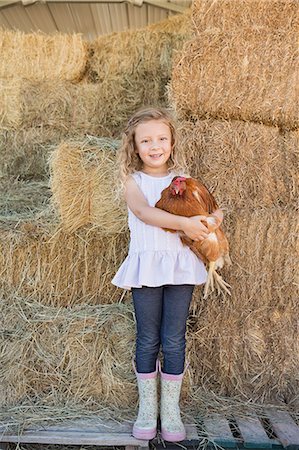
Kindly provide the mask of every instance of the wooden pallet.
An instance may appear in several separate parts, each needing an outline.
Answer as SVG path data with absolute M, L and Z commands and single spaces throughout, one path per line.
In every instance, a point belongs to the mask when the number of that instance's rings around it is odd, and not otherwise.
M 134 438 L 131 433 L 132 429 L 132 424 L 128 423 L 124 424 L 118 424 L 114 422 L 109 422 L 101 423 L 98 419 L 91 420 L 69 421 L 61 425 L 57 425 L 35 428 L 29 428 L 23 431 L 22 434 L 5 431 L 4 427 L 0 428 L 0 442 L 3 450 L 3 443 L 44 444 L 73 445 L 90 445 L 107 447 L 122 446 L 129 450 L 148 448 L 149 441 L 143 440 L 139 440 Z
M 196 427 L 194 423 L 186 425 L 187 437 L 185 441 L 180 442 L 180 447 L 196 447 L 203 439 L 211 446 L 217 446 L 229 449 L 247 449 L 256 450 L 261 449 L 284 450 L 299 450 L 299 428 L 287 412 L 268 410 L 264 421 L 253 415 L 246 417 L 235 416 L 229 420 L 220 415 L 214 415 L 203 419 L 201 426 Z M 0 428 L 0 450 L 4 450 L 6 443 L 12 442 L 16 443 L 78 445 L 92 445 L 106 447 L 122 446 L 129 450 L 145 449 L 149 447 L 149 441 L 136 439 L 131 435 L 133 423 L 119 424 L 112 422 L 101 423 L 96 420 L 68 422 L 67 424 L 27 429 L 20 434 L 14 434 L 5 430 L 5 427 Z M 152 444 L 158 449 L 165 448 L 165 443 L 161 443 L 159 434 Z M 174 448 L 176 444 L 167 444 L 168 449 Z
M 5 450 L 6 443 L 42 444 L 79 445 L 92 445 L 104 447 L 112 447 L 117 446 L 125 447 L 126 450 L 144 450 L 149 448 L 149 440 L 137 440 L 131 435 L 132 431 L 133 423 L 122 424 L 118 424 L 114 422 L 105 422 L 105 424 L 100 424 L 98 420 L 86 421 L 74 421 L 67 424 L 27 429 L 22 432 L 22 434 L 5 431 L 5 427 L 0 428 L 0 450 Z M 187 438 L 184 442 L 190 445 L 198 442 L 198 436 L 196 427 L 193 423 L 192 425 L 186 425 Z
M 206 431 L 208 440 L 212 443 L 224 448 L 261 449 L 276 449 L 299 450 L 299 428 L 295 422 L 287 412 L 272 410 L 267 410 L 265 413 L 265 419 L 261 420 L 257 416 L 251 415 L 245 418 L 236 415 L 230 420 L 220 416 L 215 415 L 203 420 L 203 429 Z

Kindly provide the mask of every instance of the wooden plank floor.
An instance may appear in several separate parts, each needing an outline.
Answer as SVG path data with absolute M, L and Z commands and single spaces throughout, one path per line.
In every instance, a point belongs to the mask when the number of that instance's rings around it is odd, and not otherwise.
M 264 421 L 260 419 L 255 415 L 251 415 L 245 418 L 236 416 L 229 420 L 219 415 L 213 415 L 203 420 L 204 430 L 206 431 L 208 440 L 213 443 L 224 448 L 262 449 L 273 449 L 282 448 L 288 450 L 299 450 L 299 427 L 287 412 L 283 411 L 267 410 L 265 419 L 268 425 L 267 430 Z
M 66 423 L 43 427 L 28 428 L 21 433 L 23 434 L 7 432 L 4 427 L 0 428 L 0 442 L 28 443 L 33 444 L 48 444 L 71 445 L 85 445 L 108 446 L 125 446 L 127 450 L 131 450 L 131 448 L 148 448 L 149 441 L 145 440 L 138 440 L 132 436 L 132 423 L 119 424 L 114 422 L 105 422 L 104 424 L 95 419 L 86 421 L 70 421 Z
M 194 424 L 186 424 L 187 438 L 178 445 L 186 447 L 194 447 L 204 438 L 213 446 L 217 445 L 223 448 L 234 449 L 248 449 L 299 450 L 299 427 L 287 412 L 281 411 L 267 410 L 265 421 L 253 415 L 244 418 L 237 415 L 229 420 L 221 415 L 214 414 L 202 420 L 202 431 L 198 434 L 198 427 Z M 122 446 L 126 447 L 126 450 L 131 450 L 139 448 L 149 448 L 149 442 L 136 439 L 131 435 L 133 423 L 119 424 L 111 421 L 103 423 L 96 419 L 87 421 L 83 420 L 64 423 L 51 426 L 27 429 L 20 434 L 9 432 L 3 425 L 0 429 L 0 450 L 4 449 L 5 443 L 11 442 L 20 443 L 29 443 L 71 445 Z M 177 444 L 161 443 L 160 434 L 152 441 L 156 448 L 173 448 Z
M 5 427 L 0 428 L 0 450 L 4 443 L 12 442 L 16 443 L 74 445 L 120 446 L 124 446 L 128 450 L 132 450 L 137 448 L 146 449 L 149 447 L 149 441 L 136 439 L 131 435 L 132 431 L 133 423 L 120 424 L 113 422 L 100 423 L 96 420 L 82 421 L 76 421 L 44 427 L 34 428 L 28 428 L 21 433 L 23 434 L 13 433 L 5 430 Z M 195 423 L 185 425 L 187 435 L 186 440 L 181 442 L 189 445 L 198 442 L 198 436 Z

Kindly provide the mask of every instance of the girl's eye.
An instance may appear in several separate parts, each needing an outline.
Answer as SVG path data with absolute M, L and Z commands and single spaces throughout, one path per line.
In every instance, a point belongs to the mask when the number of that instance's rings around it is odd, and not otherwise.
M 147 143 L 149 141 L 145 139 L 146 140 L 142 140 L 141 143 Z
M 162 137 L 161 140 L 167 140 L 167 137 Z

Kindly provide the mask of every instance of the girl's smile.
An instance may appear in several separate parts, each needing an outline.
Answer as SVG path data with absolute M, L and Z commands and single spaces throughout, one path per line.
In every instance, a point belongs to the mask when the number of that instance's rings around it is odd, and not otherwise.
M 151 120 L 137 125 L 135 132 L 135 139 L 136 151 L 143 163 L 143 167 L 142 168 L 144 172 L 155 175 L 167 174 L 168 166 L 167 162 L 170 156 L 172 148 L 172 143 L 171 145 L 172 138 L 170 128 L 165 122 L 158 120 Z

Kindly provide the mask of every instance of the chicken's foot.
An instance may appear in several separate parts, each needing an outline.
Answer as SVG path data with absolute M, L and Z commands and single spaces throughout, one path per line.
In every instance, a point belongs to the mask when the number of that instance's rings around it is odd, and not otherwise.
M 213 292 L 216 285 L 217 292 L 222 294 L 225 292 L 229 295 L 231 295 L 229 288 L 231 287 L 216 271 L 216 262 L 212 261 L 209 264 L 208 275 L 207 282 L 206 280 L 204 291 L 204 299 L 208 298 L 209 293 Z

